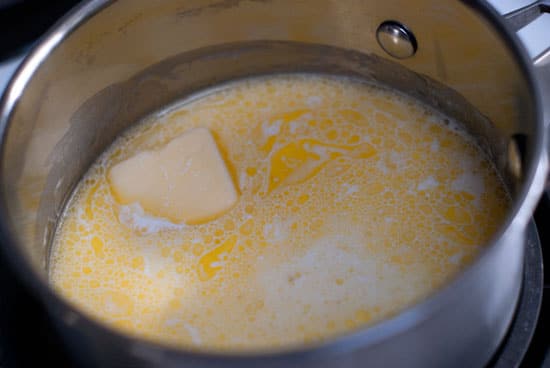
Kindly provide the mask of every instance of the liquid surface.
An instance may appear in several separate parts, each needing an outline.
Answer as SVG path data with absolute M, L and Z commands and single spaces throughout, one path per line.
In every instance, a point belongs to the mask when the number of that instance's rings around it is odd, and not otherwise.
M 94 317 L 126 332 L 168 344 L 215 349 L 263 349 L 306 343 L 326 339 L 389 317 L 434 291 L 473 259 L 501 223 L 508 206 L 507 195 L 491 164 L 466 135 L 447 119 L 405 97 L 349 79 L 322 76 L 290 75 L 245 80 L 178 106 L 164 114 L 146 121 L 124 135 L 95 163 L 77 189 L 56 236 L 51 263 L 51 282 L 59 292 Z M 198 225 L 175 224 L 147 213 L 137 204 L 120 205 L 113 196 L 108 179 L 110 167 L 144 150 L 158 149 L 193 127 L 206 127 L 212 132 L 240 195 L 234 207 L 214 220 Z

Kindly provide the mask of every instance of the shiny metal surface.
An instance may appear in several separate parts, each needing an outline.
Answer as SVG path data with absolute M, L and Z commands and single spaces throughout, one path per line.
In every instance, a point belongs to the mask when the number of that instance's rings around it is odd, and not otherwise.
M 489 367 L 496 368 L 518 368 L 524 357 L 529 347 L 536 328 L 540 312 L 543 297 L 544 281 L 543 258 L 540 241 L 535 223 L 532 221 L 528 224 L 526 238 L 526 246 L 523 281 L 520 300 L 514 317 L 514 321 L 507 334 L 505 341 L 495 353 L 493 358 Z
M 550 0 L 537 0 L 531 2 L 527 5 L 504 14 L 510 27 L 516 31 L 522 42 L 536 65 L 546 65 L 550 63 L 550 39 L 547 34 L 547 30 L 550 25 Z
M 93 0 L 81 6 L 52 31 L 24 62 L 0 105 L 0 231 L 2 248 L 45 302 L 68 342 L 85 362 L 105 366 L 228 366 L 307 367 L 403 366 L 414 367 L 438 366 L 459 367 L 484 365 L 500 342 L 512 318 L 520 289 L 524 248 L 524 231 L 544 185 L 547 168 L 545 125 L 542 120 L 541 97 L 545 92 L 534 81 L 532 69 L 516 38 L 509 33 L 484 3 L 431 0 L 410 1 L 320 0 L 201 0 L 152 2 L 147 0 Z M 326 72 L 358 76 L 405 92 L 465 122 L 510 185 L 514 203 L 509 216 L 488 247 L 473 264 L 446 287 L 424 301 L 379 324 L 320 345 L 296 347 L 293 351 L 269 351 L 246 355 L 176 350 L 125 336 L 96 323 L 57 295 L 47 284 L 47 264 L 51 237 L 69 194 L 88 167 L 121 131 L 142 117 L 190 93 L 228 80 L 258 74 L 295 71 Z M 400 60 L 389 58 L 376 41 L 376 29 L 384 20 L 400 18 L 422 43 L 413 57 Z M 528 141 L 519 178 L 508 174 L 507 146 L 511 136 L 522 134 Z
M 403 59 L 408 58 L 414 55 L 417 49 L 417 42 L 414 34 L 401 24 L 394 21 L 384 21 L 378 28 L 376 32 L 377 40 L 379 44 L 389 55 L 399 59 Z
M 529 54 L 533 60 L 534 69 L 541 97 L 543 110 L 544 122 L 547 128 L 546 135 L 550 134 L 548 127 L 550 124 L 550 103 L 546 102 L 550 100 L 550 39 L 547 37 L 545 28 L 541 28 L 541 24 L 534 24 L 542 20 L 543 23 L 550 24 L 550 1 L 546 0 L 531 1 L 533 2 L 526 6 L 503 15 L 511 28 L 517 31 L 522 41 L 529 41 L 525 45 Z M 546 190 L 547 196 L 550 191 L 550 180 L 548 180 L 546 186 Z
M 550 12 L 550 1 L 546 0 L 525 0 L 529 3 L 524 4 L 521 6 L 517 3 L 509 10 L 504 8 L 501 12 L 502 15 L 506 17 L 509 24 L 516 32 L 525 26 L 531 23 L 538 17 L 542 14 L 540 13 Z M 495 6 L 498 5 L 496 2 Z

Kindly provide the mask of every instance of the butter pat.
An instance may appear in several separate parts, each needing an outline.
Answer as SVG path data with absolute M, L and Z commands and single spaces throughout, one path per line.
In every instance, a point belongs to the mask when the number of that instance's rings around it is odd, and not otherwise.
M 209 130 L 205 128 L 194 128 L 171 141 L 159 150 L 141 152 L 134 156 L 113 166 L 109 173 L 109 181 L 116 200 L 123 204 L 139 203 L 145 211 L 155 216 L 165 218 L 177 223 L 197 224 L 211 220 L 221 215 L 235 204 L 238 198 L 238 194 L 218 148 Z

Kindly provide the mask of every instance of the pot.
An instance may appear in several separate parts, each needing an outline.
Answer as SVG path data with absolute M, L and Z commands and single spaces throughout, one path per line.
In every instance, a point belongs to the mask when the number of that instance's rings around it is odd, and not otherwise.
M 75 9 L 42 40 L 25 60 L 10 85 L 0 107 L 1 148 L 0 163 L 0 218 L 1 248 L 46 307 L 76 358 L 87 366 L 184 367 L 190 366 L 341 367 L 370 366 L 374 367 L 483 366 L 497 348 L 512 319 L 520 291 L 527 224 L 543 189 L 547 171 L 547 125 L 550 111 L 544 111 L 542 100 L 549 101 L 549 91 L 536 81 L 550 75 L 532 64 L 516 37 L 489 6 L 480 1 L 425 0 L 414 2 L 399 0 L 374 1 L 368 0 L 167 0 L 160 2 L 91 0 Z M 476 260 L 441 290 L 390 319 L 330 341 L 285 350 L 244 353 L 227 353 L 175 349 L 122 334 L 87 316 L 55 292 L 48 283 L 48 259 L 52 237 L 70 193 L 91 164 L 123 130 L 141 118 L 196 91 L 238 78 L 271 73 L 305 71 L 356 76 L 402 91 L 462 122 L 492 159 L 511 193 L 513 204 L 506 220 Z M 539 64 L 544 64 L 545 55 L 539 56 Z

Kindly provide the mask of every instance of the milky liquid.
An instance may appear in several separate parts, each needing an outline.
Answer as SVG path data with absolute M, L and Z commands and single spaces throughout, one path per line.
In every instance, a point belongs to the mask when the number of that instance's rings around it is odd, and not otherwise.
M 93 317 L 128 333 L 177 346 L 216 349 L 264 349 L 319 341 L 345 333 L 393 315 L 437 289 L 473 259 L 501 223 L 509 204 L 502 184 L 486 157 L 455 123 L 408 98 L 389 91 L 344 78 L 307 75 L 286 75 L 245 80 L 178 106 L 131 129 L 98 159 L 79 185 L 56 235 L 51 262 L 51 283 L 63 295 Z M 241 195 L 235 207 L 215 220 L 201 225 L 174 224 L 146 213 L 137 203 L 123 206 L 114 200 L 107 178 L 110 167 L 140 151 L 157 149 L 192 127 L 207 127 L 213 134 Z

